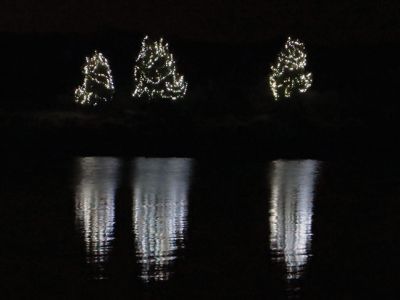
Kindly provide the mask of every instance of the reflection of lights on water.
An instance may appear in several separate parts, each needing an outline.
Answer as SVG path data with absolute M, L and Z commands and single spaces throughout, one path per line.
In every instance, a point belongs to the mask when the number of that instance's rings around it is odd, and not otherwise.
M 275 257 L 275 261 L 283 261 L 286 267 L 287 278 L 289 281 L 299 279 L 310 255 L 312 235 L 312 224 L 313 202 L 315 184 L 319 162 L 310 160 L 303 161 L 274 161 L 272 165 L 271 188 L 270 228 L 271 230 L 270 241 L 271 249 Z
M 142 267 L 142 271 L 141 276 L 144 281 L 159 281 L 166 280 L 170 277 L 169 264 L 176 259 L 176 251 L 180 248 L 184 246 L 184 235 L 187 224 L 188 194 L 190 182 L 190 177 L 192 161 L 188 159 L 172 158 L 174 159 L 151 159 L 139 158 L 135 160 L 134 201 L 134 229 L 136 241 L 137 256 Z
M 117 176 L 119 165 L 119 160 L 112 158 L 103 158 L 90 157 L 79 159 L 79 163 L 78 182 L 76 187 L 75 200 L 75 207 L 77 224 L 84 238 L 87 262 L 95 269 L 95 278 L 102 279 L 104 275 L 103 264 L 107 260 L 110 250 L 110 244 L 114 237 L 114 207 L 115 193 L 117 182 Z

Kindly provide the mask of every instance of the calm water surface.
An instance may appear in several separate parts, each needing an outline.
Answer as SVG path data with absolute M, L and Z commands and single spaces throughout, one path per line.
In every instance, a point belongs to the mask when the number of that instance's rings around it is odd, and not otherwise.
M 148 158 L 83 157 L 63 159 L 18 159 L 5 162 L 0 196 L 2 201 L 1 224 L 2 243 L 1 252 L 2 282 L 6 283 L 5 296 L 9 298 L 36 296 L 74 298 L 210 299 L 215 298 L 267 299 L 363 299 L 366 295 L 391 299 L 396 292 L 396 285 L 399 279 L 399 218 L 400 172 L 357 164 L 330 163 L 311 160 L 281 160 L 261 162 L 220 160 L 206 161 L 187 158 Z
M 177 250 L 185 246 L 185 233 L 187 226 L 188 203 L 192 163 L 191 159 L 146 159 L 140 158 L 135 161 L 134 166 L 135 181 L 133 185 L 134 202 L 133 206 L 134 228 L 134 233 L 136 240 L 136 254 L 141 267 L 140 277 L 146 282 L 153 281 L 167 281 L 170 276 L 170 266 L 177 258 Z
M 289 284 L 290 291 L 296 291 L 296 281 L 300 279 L 309 259 L 312 254 L 311 246 L 312 236 L 313 202 L 320 163 L 316 161 L 308 160 L 302 161 L 274 161 L 271 165 L 271 181 L 270 186 L 271 192 L 269 217 L 270 225 L 270 247 L 272 254 L 272 260 L 283 264 L 286 270 L 286 277 Z

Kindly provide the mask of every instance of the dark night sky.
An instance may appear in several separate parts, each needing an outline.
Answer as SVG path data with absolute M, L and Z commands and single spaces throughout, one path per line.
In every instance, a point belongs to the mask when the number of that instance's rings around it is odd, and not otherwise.
M 321 44 L 339 44 L 356 42 L 365 43 L 396 42 L 400 41 L 400 5 L 398 0 L 364 1 L 347 0 L 342 3 L 332 1 L 328 4 L 318 0 L 299 1 L 271 0 L 232 0 L 228 1 L 214 0 L 192 1 L 188 0 L 172 1 L 161 0 L 125 1 L 120 0 L 106 1 L 66 0 L 62 1 L 50 0 L 2 0 L 0 11 L 0 31 L 15 32 L 90 32 L 107 29 L 124 30 L 140 33 L 153 33 L 166 34 L 194 40 L 232 42 L 255 41 L 265 41 L 279 36 L 296 35 Z

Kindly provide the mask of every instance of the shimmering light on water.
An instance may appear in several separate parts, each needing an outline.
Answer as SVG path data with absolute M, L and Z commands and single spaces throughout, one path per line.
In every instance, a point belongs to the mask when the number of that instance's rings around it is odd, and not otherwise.
M 79 158 L 77 162 L 77 181 L 75 192 L 75 200 L 76 222 L 79 230 L 83 237 L 86 249 L 86 261 L 92 267 L 94 274 L 94 278 L 101 279 L 105 278 L 104 269 L 104 264 L 108 257 L 111 246 L 111 242 L 114 238 L 115 193 L 118 179 L 119 160 L 114 158 L 108 158 L 88 157 L 86 158 Z
M 68 299 L 86 298 L 91 299 L 213 299 L 218 295 L 228 299 L 363 299 L 392 299 L 398 294 L 397 283 L 400 271 L 398 256 L 400 245 L 398 230 L 399 217 L 400 169 L 396 162 L 377 160 L 358 162 L 277 161 L 268 163 L 268 168 L 262 161 L 244 157 L 242 161 L 214 158 L 210 160 L 104 158 L 30 157 L 6 158 L 0 195 L 1 203 L 0 232 L 2 240 L 0 251 L 0 265 L 5 294 L 17 299 L 29 299 L 34 295 L 41 299 L 56 299 L 61 295 Z
M 134 223 L 134 230 L 136 241 L 137 257 L 142 267 L 141 276 L 144 281 L 162 281 L 167 280 L 170 276 L 170 267 L 172 262 L 176 259 L 177 251 L 184 247 L 185 232 L 187 225 L 188 195 L 190 183 L 190 178 L 192 166 L 192 160 L 179 158 L 157 158 L 153 159 L 139 158 L 135 160 L 134 173 L 134 209 L 133 213 Z
M 285 267 L 287 280 L 292 283 L 300 278 L 311 254 L 312 228 L 313 202 L 316 179 L 319 166 L 319 162 L 311 160 L 293 161 L 285 161 L 279 160 L 272 162 L 271 168 L 271 196 L 269 220 L 270 224 L 270 245 L 274 261 L 283 263 Z

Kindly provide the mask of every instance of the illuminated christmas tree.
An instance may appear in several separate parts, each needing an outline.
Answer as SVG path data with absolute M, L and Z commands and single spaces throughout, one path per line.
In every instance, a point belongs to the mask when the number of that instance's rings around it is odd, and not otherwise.
M 82 85 L 75 90 L 75 102 L 84 105 L 96 106 L 107 102 L 112 99 L 114 92 L 113 78 L 112 77 L 110 67 L 107 60 L 102 53 L 96 51 L 91 58 L 87 57 L 83 70 L 84 80 Z
M 312 86 L 312 74 L 307 72 L 306 73 L 307 56 L 305 52 L 304 44 L 297 39 L 295 40 L 289 37 L 283 50 L 279 53 L 276 64 L 271 67 L 272 72 L 269 78 L 269 82 L 271 90 L 276 101 L 277 100 L 283 97 L 288 98 L 299 93 L 304 93 Z
M 152 99 L 161 98 L 165 99 L 176 100 L 185 96 L 187 88 L 187 83 L 184 79 L 184 77 L 178 74 L 176 68 L 176 63 L 172 54 L 170 53 L 168 44 L 162 38 L 158 41 L 152 41 L 146 36 L 143 40 L 140 52 L 136 60 L 136 64 L 134 68 L 134 77 L 135 89 L 133 93 L 133 97 Z

